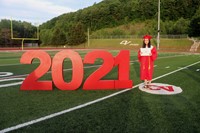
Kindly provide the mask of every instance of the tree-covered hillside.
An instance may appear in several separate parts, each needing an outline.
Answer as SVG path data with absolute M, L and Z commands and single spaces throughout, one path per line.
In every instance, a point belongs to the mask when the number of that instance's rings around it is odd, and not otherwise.
M 79 10 L 76 12 L 64 14 L 58 17 L 54 18 L 50 21 L 44 23 L 41 27 L 45 29 L 51 29 L 56 26 L 60 24 L 63 24 L 67 26 L 74 23 L 75 22 L 80 22 L 84 24 L 85 26 L 89 26 L 94 30 L 95 30 L 108 27 L 112 27 L 116 26 L 136 20 L 157 19 L 158 0 L 148 1 L 150 0 L 103 0 L 103 1 L 90 7 L 83 9 Z M 200 6 L 200 1 L 198 0 L 161 0 L 161 19 L 162 21 L 173 20 L 177 20 L 182 17 L 182 18 L 187 19 L 191 19 L 192 17 Z
M 88 27 L 89 27 L 91 31 L 95 32 L 95 31 L 118 26 L 121 25 L 130 25 L 134 26 L 133 24 L 139 23 L 143 23 L 145 22 L 144 26 L 146 25 L 150 25 L 148 30 L 151 34 L 155 34 L 157 32 L 157 28 L 158 0 L 148 1 L 150 0 L 103 0 L 103 1 L 90 7 L 76 11 L 77 12 L 67 13 L 57 17 L 41 25 L 41 41 L 45 44 L 52 44 L 52 40 L 49 38 L 61 38 L 62 35 L 64 41 L 60 40 L 61 44 L 67 44 L 72 45 L 75 43 L 70 42 L 71 38 L 77 38 L 76 35 L 81 32 L 78 30 L 70 30 L 70 26 L 75 28 L 79 26 L 82 32 L 86 32 Z M 200 0 L 161 0 L 161 34 L 189 34 L 189 24 L 191 27 L 191 21 L 197 10 L 200 6 Z M 147 28 L 141 27 L 141 31 L 137 32 L 139 34 L 143 34 Z M 70 32 L 76 32 L 74 33 L 68 33 Z M 123 33 L 124 31 L 120 32 Z

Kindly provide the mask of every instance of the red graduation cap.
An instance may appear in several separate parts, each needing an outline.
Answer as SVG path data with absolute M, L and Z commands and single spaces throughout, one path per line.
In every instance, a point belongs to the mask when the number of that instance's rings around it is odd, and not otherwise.
M 149 40 L 153 37 L 149 35 L 145 35 L 144 37 L 143 35 L 143 39 L 147 39 Z

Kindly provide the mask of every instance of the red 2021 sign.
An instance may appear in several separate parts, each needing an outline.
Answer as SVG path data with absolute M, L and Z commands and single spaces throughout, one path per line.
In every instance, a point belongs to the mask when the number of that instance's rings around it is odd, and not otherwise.
M 78 89 L 81 85 L 83 81 L 84 73 L 84 64 L 94 64 L 96 59 L 100 57 L 103 61 L 103 64 L 87 78 L 83 84 L 83 90 L 102 90 L 117 89 L 132 88 L 133 85 L 132 80 L 129 79 L 130 61 L 130 54 L 128 50 L 124 50 L 120 51 L 118 55 L 115 57 L 107 51 L 101 50 L 95 50 L 90 52 L 86 54 L 83 60 L 80 55 L 76 52 L 72 50 L 64 50 L 56 53 L 52 60 L 48 53 L 44 51 L 38 50 L 32 51 L 28 51 L 23 54 L 20 60 L 21 64 L 32 64 L 32 60 L 36 58 L 40 60 L 40 64 L 34 71 L 29 74 L 23 82 L 20 89 L 23 90 L 53 90 L 52 86 L 53 82 L 58 89 L 63 90 L 74 90 Z M 72 63 L 72 77 L 70 82 L 64 81 L 63 74 L 63 63 L 66 58 L 70 59 Z M 108 74 L 116 65 L 118 68 L 118 80 L 103 80 L 102 78 Z M 38 81 L 44 74 L 48 72 L 51 67 L 52 80 L 44 81 Z

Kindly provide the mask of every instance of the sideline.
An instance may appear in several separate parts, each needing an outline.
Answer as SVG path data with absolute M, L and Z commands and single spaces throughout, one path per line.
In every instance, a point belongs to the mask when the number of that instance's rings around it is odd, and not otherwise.
M 34 124 L 42 121 L 47 120 L 54 117 L 67 113 L 72 111 L 77 110 L 81 108 L 86 107 L 95 103 L 98 103 L 99 102 L 107 99 L 120 94 L 126 92 L 135 88 L 142 84 L 142 83 L 136 85 L 131 88 L 125 89 L 121 91 L 119 91 L 117 92 L 104 97 L 91 101 L 84 104 L 73 107 L 59 112 L 48 115 L 34 120 L 31 120 L 31 121 L 16 125 L 17 126 L 13 126 L 2 130 L 0 130 L 0 133 L 8 132 L 11 131 L 16 130 L 20 128 Z M 197 62 L 196 62 L 187 66 L 181 68 L 165 74 L 160 76 L 153 79 L 152 81 L 156 80 L 169 75 L 177 72 L 192 66 L 197 64 L 200 63 L 200 61 L 199 61 Z

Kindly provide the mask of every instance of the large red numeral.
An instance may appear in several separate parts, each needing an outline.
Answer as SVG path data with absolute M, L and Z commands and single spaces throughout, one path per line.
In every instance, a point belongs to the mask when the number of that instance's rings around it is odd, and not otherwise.
M 101 67 L 94 72 L 88 77 L 83 85 L 83 90 L 112 89 L 132 88 L 132 80 L 129 80 L 129 75 L 130 65 L 129 63 L 130 59 L 130 55 L 129 51 L 125 50 L 121 51 L 115 58 L 109 52 L 105 51 L 96 51 L 88 52 L 84 59 L 84 64 L 93 64 L 97 58 L 101 58 L 104 61 Z M 78 53 L 71 50 L 63 50 L 56 54 L 53 59 L 52 66 L 52 79 L 55 85 L 58 89 L 65 90 L 75 90 L 79 88 L 83 80 L 84 71 L 82 59 Z M 52 81 L 38 81 L 44 74 L 48 72 L 48 71 L 51 66 L 51 58 L 47 52 L 41 51 L 28 51 L 22 55 L 20 62 L 24 64 L 31 64 L 34 58 L 38 58 L 41 62 L 39 66 L 25 79 L 21 86 L 20 90 L 52 90 Z M 72 77 L 71 82 L 68 83 L 64 81 L 63 74 L 63 63 L 66 58 L 70 59 L 72 63 Z M 118 66 L 118 80 L 103 80 L 102 78 L 112 70 L 114 66 Z
M 21 58 L 20 63 L 25 64 L 32 64 L 32 60 L 35 58 L 38 58 L 40 61 L 41 62 L 39 66 L 26 78 L 22 84 L 20 89 L 23 90 L 52 90 L 52 81 L 38 81 L 38 79 L 44 75 L 49 69 L 51 65 L 51 57 L 46 52 L 42 51 L 27 51 L 27 52 L 23 54 Z
M 133 84 L 132 80 L 129 80 L 129 76 L 130 64 L 130 52 L 127 50 L 122 50 L 115 58 L 115 66 L 119 65 L 118 66 L 118 80 L 115 81 L 115 88 L 132 88 Z
M 55 55 L 53 59 L 52 66 L 52 76 L 54 83 L 58 89 L 65 90 L 74 90 L 79 89 L 77 88 L 81 85 L 83 78 L 83 65 L 82 60 L 79 54 L 78 53 L 71 50 L 63 50 Z M 70 58 L 70 59 L 72 62 L 72 79 L 70 83 L 66 83 L 63 78 L 63 63 L 65 58 Z
M 83 89 L 86 90 L 106 89 L 113 89 L 114 87 L 114 80 L 99 80 L 103 77 L 109 72 L 112 70 L 114 63 L 113 55 L 106 51 L 92 51 L 87 54 L 84 59 L 84 63 L 90 64 L 94 64 L 95 59 L 98 58 L 102 58 L 104 62 L 103 62 L 102 66 L 89 76 L 86 80 L 83 86 Z

